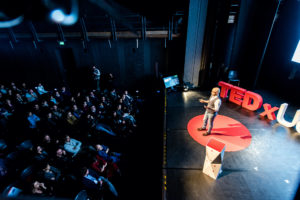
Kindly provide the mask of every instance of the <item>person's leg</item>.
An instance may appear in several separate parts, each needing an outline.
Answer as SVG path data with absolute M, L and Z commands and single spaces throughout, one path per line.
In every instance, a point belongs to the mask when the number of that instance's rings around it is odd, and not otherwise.
M 211 134 L 211 131 L 213 127 L 213 123 L 216 116 L 216 114 L 209 114 L 208 119 L 208 127 L 209 125 L 207 132 L 207 134 Z
M 202 127 L 201 125 L 201 128 L 198 128 L 198 131 L 205 130 L 206 128 L 207 123 L 208 119 L 208 114 L 210 114 L 206 111 L 204 115 Z

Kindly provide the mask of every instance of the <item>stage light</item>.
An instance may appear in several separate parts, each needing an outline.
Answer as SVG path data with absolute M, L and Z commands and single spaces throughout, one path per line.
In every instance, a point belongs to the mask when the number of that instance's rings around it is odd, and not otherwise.
M 62 46 L 65 45 L 64 41 L 57 41 L 60 43 L 58 44 Z
M 50 18 L 56 23 L 57 23 L 68 26 L 72 25 L 76 23 L 78 19 L 79 10 L 78 5 L 78 0 L 72 0 L 71 5 L 71 9 L 70 14 L 66 14 L 62 9 L 57 9 L 57 8 L 52 10 L 50 14 Z
M 295 62 L 300 63 L 300 39 L 298 43 L 298 44 L 294 53 L 293 58 L 292 56 L 292 61 Z
M 51 18 L 54 22 L 59 23 L 63 22 L 65 18 L 65 15 L 62 10 L 58 9 L 54 10 L 53 10 L 50 15 Z
M 183 86 L 183 91 L 186 92 L 189 90 L 189 87 L 186 85 Z
M 16 18 L 11 20 L 4 21 L 0 21 L 0 28 L 8 28 L 16 26 L 20 24 L 24 19 L 24 17 L 22 16 L 20 16 Z M 5 14 L 0 12 L 0 16 L 1 14 L 5 16 Z

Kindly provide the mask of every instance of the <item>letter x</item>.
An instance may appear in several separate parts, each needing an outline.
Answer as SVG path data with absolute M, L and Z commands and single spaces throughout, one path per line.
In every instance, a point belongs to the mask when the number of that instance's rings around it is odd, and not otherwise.
M 267 104 L 263 104 L 264 109 L 266 110 L 260 114 L 261 117 L 265 117 L 263 116 L 267 115 L 268 119 L 273 120 L 277 119 L 276 118 L 275 113 L 273 113 L 279 109 L 278 107 L 273 107 L 272 109 L 271 105 L 266 103 Z

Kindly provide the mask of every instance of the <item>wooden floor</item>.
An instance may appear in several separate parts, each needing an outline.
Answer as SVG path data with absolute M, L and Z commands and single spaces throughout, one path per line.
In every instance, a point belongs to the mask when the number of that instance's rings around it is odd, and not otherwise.
M 245 200 L 250 199 L 266 199 L 293 200 L 299 184 L 300 172 L 300 134 L 296 132 L 295 128 L 286 128 L 278 124 L 276 120 L 270 121 L 258 117 L 259 113 L 263 112 L 263 108 L 255 112 L 246 110 L 228 101 L 223 101 L 219 114 L 227 116 L 237 120 L 244 124 L 248 128 L 252 135 L 252 141 L 249 147 L 241 151 L 235 152 L 225 152 L 223 163 L 223 171 L 219 178 L 215 180 L 202 173 L 205 155 L 205 148 L 191 138 L 187 130 L 187 125 L 190 119 L 196 116 L 204 113 L 204 109 L 198 101 L 199 98 L 209 98 L 209 92 L 191 91 L 186 92 L 173 92 L 167 93 L 166 130 L 166 155 L 164 168 L 166 173 L 166 188 L 165 197 L 169 200 L 192 200 L 205 199 L 209 200 L 230 199 L 241 199 Z M 281 103 L 285 103 L 284 98 L 277 97 L 265 91 L 254 91 L 261 95 L 266 103 L 279 107 Z M 300 105 L 289 105 L 286 114 L 286 120 L 291 120 Z

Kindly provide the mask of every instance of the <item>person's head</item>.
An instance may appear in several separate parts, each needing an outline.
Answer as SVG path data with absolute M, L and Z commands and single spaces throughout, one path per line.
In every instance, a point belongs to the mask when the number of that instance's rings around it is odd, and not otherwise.
M 71 139 L 69 135 L 66 135 L 65 140 L 66 142 L 70 142 L 70 138 Z
M 65 90 L 66 92 L 66 87 L 64 85 L 62 88 L 63 93 Z
M 122 105 L 120 103 L 117 107 L 117 110 L 121 110 L 122 109 Z
M 43 150 L 44 149 L 40 146 L 37 146 L 36 149 L 37 153 L 41 153 Z
M 26 88 L 26 83 L 22 83 L 22 87 L 25 88 Z
M 91 112 L 94 112 L 92 113 L 96 112 L 96 108 L 93 104 L 93 106 L 91 106 Z
M 99 144 L 98 144 L 95 146 L 97 151 L 99 151 L 103 150 L 103 146 Z
M 39 110 L 39 105 L 37 104 L 35 104 L 34 107 L 35 110 Z
M 85 100 L 83 103 L 84 108 L 85 107 L 87 106 L 87 102 Z
M 41 185 L 41 183 L 37 181 L 34 181 L 32 185 L 33 189 L 39 189 Z
M 72 117 L 72 113 L 70 112 L 68 112 L 67 115 L 67 117 Z
M 52 118 L 52 113 L 50 111 L 47 115 L 47 116 L 49 119 Z
M 53 109 L 56 110 L 57 110 L 58 106 L 57 108 L 57 105 L 53 105 Z
M 56 152 L 56 156 L 58 157 L 62 157 L 63 155 L 63 151 L 60 147 Z
M 32 116 L 32 112 L 28 112 L 28 116 Z
M 45 135 L 44 137 L 44 141 L 47 143 L 50 143 L 51 141 L 51 139 L 49 135 Z
M 76 104 L 74 105 L 73 106 L 73 110 L 75 110 L 75 112 L 78 108 Z
M 218 87 L 214 87 L 211 92 L 211 95 L 214 96 L 218 96 L 220 92 L 220 89 Z

